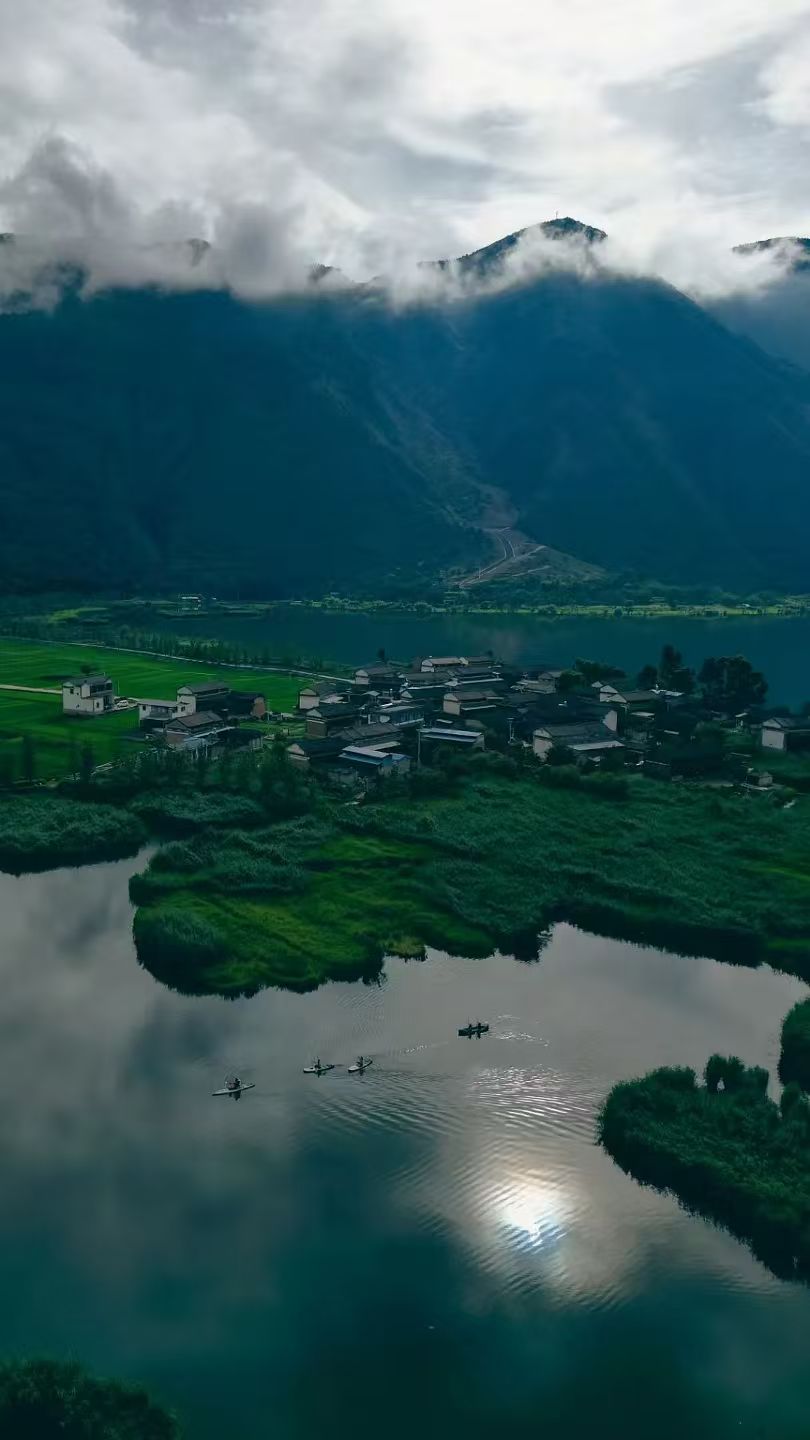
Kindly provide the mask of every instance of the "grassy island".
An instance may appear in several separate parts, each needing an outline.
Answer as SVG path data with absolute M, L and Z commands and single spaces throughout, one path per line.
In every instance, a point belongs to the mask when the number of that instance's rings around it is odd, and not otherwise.
M 782 1030 L 779 1072 L 783 1083 L 796 1082 L 806 1091 L 810 1091 L 810 999 L 796 1004 L 786 1017 Z
M 767 1097 L 767 1071 L 745 1068 L 739 1059 L 713 1056 L 706 1067 L 705 1084 L 700 1086 L 692 1069 L 659 1069 L 638 1080 L 620 1083 L 609 1094 L 598 1121 L 601 1142 L 620 1166 L 640 1182 L 673 1192 L 686 1207 L 720 1223 L 741 1240 L 780 1277 L 810 1281 L 810 1104 L 795 1085 L 786 1087 L 780 1107 Z
M 307 989 L 326 979 L 377 973 L 385 953 L 421 954 L 426 944 L 471 956 L 489 954 L 495 946 L 526 959 L 537 954 L 538 932 L 557 919 L 568 918 L 586 929 L 745 964 L 763 960 L 810 977 L 810 805 L 753 807 L 738 795 L 603 776 L 525 771 L 498 757 L 483 757 L 448 787 L 424 773 L 401 795 L 395 791 L 362 807 L 319 801 L 312 813 L 264 827 L 210 831 L 165 847 L 131 883 L 139 957 L 157 977 L 190 992 L 246 993 L 269 983 Z
M 0 870 L 16 874 L 122 858 L 135 854 L 146 839 L 146 831 L 137 816 L 107 805 L 77 801 L 46 794 L 0 798 Z
M 175 1418 L 156 1404 L 142 1389 L 113 1381 L 101 1381 L 90 1376 L 77 1365 L 35 1360 L 0 1363 L 0 1433 L 10 1440 L 180 1440 L 181 1432 Z

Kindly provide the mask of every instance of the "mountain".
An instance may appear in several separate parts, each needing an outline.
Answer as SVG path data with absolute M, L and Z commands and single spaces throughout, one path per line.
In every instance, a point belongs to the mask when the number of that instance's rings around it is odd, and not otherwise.
M 472 277 L 462 290 L 434 288 L 398 307 L 382 287 L 332 288 L 319 284 L 297 297 L 250 305 L 221 290 L 118 290 L 84 300 L 71 284 L 51 311 L 17 309 L 0 317 L 0 573 L 7 589 L 54 587 L 164 592 L 187 587 L 216 594 L 281 595 L 364 589 L 477 566 L 497 556 L 484 530 L 504 527 L 611 571 L 635 571 L 678 583 L 720 583 L 733 588 L 810 589 L 807 525 L 810 518 L 810 380 L 771 358 L 663 282 L 614 276 L 597 260 L 602 233 L 568 219 L 510 236 L 446 269 Z M 572 240 L 570 267 L 540 254 L 547 240 Z
M 736 293 L 712 304 L 712 313 L 723 323 L 736 332 L 748 337 L 771 354 L 810 371 L 810 237 L 773 237 L 735 247 L 736 253 L 747 255 L 763 253 L 772 255 L 776 261 L 779 275 L 765 288 L 752 294 Z

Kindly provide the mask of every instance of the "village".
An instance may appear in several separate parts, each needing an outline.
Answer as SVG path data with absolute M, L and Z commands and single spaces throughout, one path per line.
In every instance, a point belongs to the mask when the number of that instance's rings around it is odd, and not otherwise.
M 180 685 L 173 698 L 118 697 L 115 678 L 105 673 L 80 674 L 62 682 L 63 715 L 91 720 L 121 709 L 137 711 L 138 721 L 121 739 L 214 758 L 225 753 L 259 751 L 269 740 L 282 741 L 292 766 L 349 786 L 406 776 L 413 767 L 433 764 L 439 752 L 493 750 L 549 764 L 569 764 L 585 770 L 635 770 L 658 779 L 682 778 L 735 781 L 760 791 L 771 788 L 780 762 L 810 750 L 810 716 L 768 712 L 760 702 L 737 707 L 745 694 L 746 672 L 721 694 L 716 683 L 699 685 L 683 665 L 662 664 L 663 678 L 650 666 L 635 683 L 608 665 L 578 660 L 571 669 L 542 663 L 514 666 L 488 655 L 420 657 L 402 666 L 381 655 L 375 662 L 358 667 L 352 676 L 306 680 L 299 689 L 295 711 L 272 711 L 263 692 L 230 688 L 226 678 Z M 740 656 L 706 665 L 748 667 Z M 755 683 L 749 693 L 760 698 Z

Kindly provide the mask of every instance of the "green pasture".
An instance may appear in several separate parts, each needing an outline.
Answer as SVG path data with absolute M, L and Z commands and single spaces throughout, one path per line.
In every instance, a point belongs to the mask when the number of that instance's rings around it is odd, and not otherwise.
M 282 673 L 239 669 L 153 656 L 89 645 L 51 643 L 0 637 L 0 684 L 60 689 L 63 679 L 80 673 L 84 664 L 108 674 L 115 682 L 118 695 L 133 698 L 173 698 L 179 685 L 220 679 L 234 690 L 250 691 L 258 690 L 265 694 L 269 708 L 287 710 L 296 703 L 298 691 L 304 682 L 299 678 Z
M 29 736 L 34 748 L 36 778 L 43 780 L 62 777 L 76 768 L 76 754 L 87 744 L 91 744 L 95 765 L 104 764 L 122 754 L 132 753 L 132 741 L 122 740 L 124 733 L 138 727 L 138 713 L 135 709 L 89 718 L 63 716 L 61 705 L 61 686 L 63 679 L 80 673 L 84 665 L 111 675 L 119 696 L 131 698 L 173 698 L 179 685 L 221 679 L 233 689 L 264 692 L 269 708 L 286 710 L 295 706 L 301 680 L 286 674 L 208 666 L 90 646 L 41 643 L 2 637 L 0 641 L 0 686 L 32 687 L 18 691 L 0 688 L 0 766 L 10 757 L 15 778 L 22 775 L 23 736 Z

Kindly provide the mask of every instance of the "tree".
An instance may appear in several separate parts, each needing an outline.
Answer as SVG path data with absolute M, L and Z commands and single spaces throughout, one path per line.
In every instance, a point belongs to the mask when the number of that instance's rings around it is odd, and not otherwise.
M 34 782 L 36 775 L 36 753 L 33 739 L 28 733 L 22 736 L 21 764 L 22 778 L 28 785 Z
M 574 669 L 581 675 L 584 683 L 591 684 L 598 680 L 619 679 L 625 678 L 625 672 L 617 667 L 601 662 L 578 657 L 574 663 Z
M 12 788 L 15 776 L 15 764 L 13 752 L 8 751 L 0 751 L 0 790 Z
M 377 649 L 377 657 L 380 663 L 383 664 L 387 663 L 387 656 L 385 647 L 382 646 Z
M 743 655 L 726 657 L 707 657 L 698 676 L 708 705 L 727 713 L 734 713 L 750 706 L 763 704 L 768 688 L 764 675 L 755 669 Z
M 0 1432 L 10 1440 L 85 1440 L 116 1440 L 179 1440 L 180 1431 L 175 1417 L 155 1404 L 143 1390 L 116 1382 L 95 1380 L 73 1363 L 64 1364 L 48 1360 L 33 1359 L 0 1364 Z
M 557 689 L 558 693 L 569 693 L 575 689 L 583 683 L 583 676 L 578 670 L 570 669 L 562 671 L 557 682 Z
M 673 678 L 675 674 L 683 669 L 683 656 L 675 647 L 666 643 L 662 648 L 658 670 L 658 674 L 661 685 L 666 688 L 674 688 Z
M 639 688 L 647 690 L 654 688 L 658 682 L 658 671 L 655 665 L 651 664 L 647 664 L 640 669 L 637 678 Z

